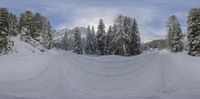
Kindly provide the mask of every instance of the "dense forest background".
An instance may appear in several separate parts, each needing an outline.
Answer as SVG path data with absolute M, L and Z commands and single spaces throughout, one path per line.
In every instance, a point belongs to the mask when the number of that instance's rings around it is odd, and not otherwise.
M 96 31 L 94 26 L 88 26 L 87 28 L 83 27 L 75 27 L 74 29 L 64 30 L 64 36 L 58 39 L 54 39 L 54 35 L 58 33 L 52 26 L 50 22 L 46 17 L 39 13 L 34 13 L 30 11 L 26 11 L 19 16 L 9 12 L 6 8 L 0 8 L 0 54 L 3 55 L 15 52 L 12 46 L 16 43 L 11 39 L 14 37 L 19 37 L 21 41 L 27 42 L 33 46 L 38 47 L 42 52 L 48 49 L 55 48 L 61 49 L 69 51 L 71 50 L 75 53 L 79 54 L 100 55 L 115 55 L 130 56 L 137 55 L 151 48 L 163 49 L 167 49 L 175 53 L 185 51 L 187 51 L 189 55 L 196 56 L 200 56 L 200 8 L 194 8 L 188 13 L 187 24 L 188 25 L 187 29 L 187 33 L 182 33 L 181 25 L 178 20 L 176 16 L 174 15 L 169 16 L 166 26 L 166 37 L 163 39 L 156 40 L 146 43 L 142 43 L 139 30 L 138 24 L 136 19 L 127 16 L 119 15 L 114 19 L 113 25 L 109 26 L 108 30 L 105 29 L 105 25 L 103 19 L 100 19 L 98 26 Z M 42 48 L 37 46 L 42 45 Z

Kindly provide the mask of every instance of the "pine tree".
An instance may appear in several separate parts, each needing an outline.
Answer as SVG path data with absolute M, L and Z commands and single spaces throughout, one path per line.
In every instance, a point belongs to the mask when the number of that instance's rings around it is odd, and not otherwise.
M 42 38 L 43 40 L 42 41 L 44 42 L 42 42 L 44 46 L 48 49 L 52 48 L 52 33 L 53 35 L 52 31 L 53 33 L 52 27 L 49 21 L 46 20 L 45 23 L 45 30 L 42 34 Z
M 43 16 L 39 13 L 37 13 L 34 15 L 34 19 L 33 21 L 35 26 L 33 31 L 35 32 L 31 33 L 31 37 L 35 40 L 36 40 L 43 44 L 44 47 L 48 49 L 52 48 L 52 37 L 53 31 L 52 27 L 50 23 L 47 19 L 47 18 Z
M 188 50 L 188 54 L 194 56 L 200 56 L 200 8 L 194 8 L 189 12 L 188 21 L 188 44 L 189 48 Z
M 124 55 L 129 55 L 128 49 L 129 45 L 130 47 L 129 42 L 131 42 L 131 35 L 130 37 L 132 30 L 131 32 L 132 26 L 131 28 L 132 23 L 131 22 L 131 18 L 130 18 L 126 16 L 124 19 L 123 28 L 124 35 L 123 40 L 124 45 L 123 43 L 124 53 Z
M 74 52 L 78 54 L 82 54 L 83 52 L 82 53 L 81 42 L 81 34 L 79 28 L 77 28 L 79 27 L 75 28 L 74 35 L 74 47 L 73 52 Z
M 100 19 L 98 27 L 96 39 L 97 41 L 97 54 L 100 55 L 104 55 L 105 53 L 105 36 L 106 34 L 105 30 L 105 26 L 102 19 Z
M 44 32 L 45 28 L 45 26 L 49 23 L 45 22 L 47 21 L 46 18 L 39 13 L 35 13 L 35 15 L 33 17 L 33 21 L 35 26 L 34 27 L 34 32 L 30 34 L 32 34 L 32 38 L 36 40 L 38 40 L 38 37 L 40 37 L 40 35 Z
M 111 48 L 112 46 L 111 45 L 112 43 L 111 42 L 113 38 L 112 39 L 112 34 L 113 30 L 112 32 L 112 26 L 109 26 L 106 37 L 106 44 L 105 53 L 108 55 L 112 54 L 112 49 Z
M 180 24 L 175 15 L 173 15 L 169 17 L 168 24 L 167 23 L 168 31 L 168 40 L 169 48 L 171 52 L 182 52 L 183 48 L 182 37 L 183 36 L 182 33 L 181 29 Z
M 68 44 L 68 48 L 69 50 L 73 50 L 74 48 L 74 44 L 75 46 L 74 41 L 74 34 L 71 35 L 73 36 L 69 36 L 68 39 L 69 40 Z
M 62 48 L 65 50 L 69 50 L 69 31 L 65 30 L 65 33 L 63 38 L 61 42 L 62 42 L 63 46 Z
M 92 27 L 91 33 L 92 41 L 92 46 L 91 51 L 92 49 L 92 54 L 95 54 L 96 52 L 96 40 L 95 29 L 93 25 Z
M 31 11 L 26 11 L 26 12 L 21 14 L 20 17 L 18 28 L 19 28 L 19 32 L 21 32 L 21 39 L 26 42 L 30 43 L 35 42 L 34 40 L 38 41 L 39 42 L 45 47 L 48 49 L 50 49 L 52 46 L 52 31 L 53 33 L 52 27 L 50 23 L 47 19 L 47 18 L 43 16 L 39 13 L 35 13 L 34 15 Z
M 137 28 L 135 29 L 136 33 L 136 46 L 137 44 L 136 49 L 136 55 L 143 53 L 142 52 L 142 45 L 141 41 L 140 34 L 138 26 L 136 19 L 134 19 L 133 23 L 133 27 Z
M 124 16 L 120 15 L 115 19 L 115 23 L 117 31 L 116 30 L 116 35 L 115 35 L 113 40 L 115 45 L 118 45 L 116 50 L 114 54 L 117 55 L 124 55 L 125 52 L 123 46 L 124 41 L 123 40 L 124 35 L 123 28 Z
M 0 55 L 7 54 L 11 49 L 9 33 L 9 14 L 7 9 L 5 8 L 0 8 Z
M 128 51 L 129 55 L 137 55 L 141 53 L 142 52 L 141 45 L 141 41 L 138 28 L 138 25 L 135 19 L 134 19 L 131 26 L 132 26 L 131 31 L 130 38 L 131 36 L 131 41 L 129 43 Z
M 127 53 L 128 43 L 130 40 L 130 35 L 129 37 L 130 33 L 130 26 L 131 22 L 129 21 L 132 20 L 128 17 L 124 17 L 126 16 L 119 15 L 115 20 L 116 30 L 116 32 L 113 39 L 113 42 L 116 46 L 117 44 L 114 54 L 119 55 L 125 55 L 129 54 Z
M 9 32 L 11 36 L 17 36 L 18 32 L 18 21 L 17 16 L 11 13 L 9 13 Z
M 20 16 L 19 25 L 19 30 L 22 34 L 22 38 L 26 40 L 25 41 L 29 40 L 31 38 L 35 36 L 33 34 L 35 31 L 34 17 L 31 11 L 26 11 L 26 12 L 21 14 Z
M 111 32 L 112 38 L 110 44 L 111 42 L 110 46 L 111 44 L 111 52 L 112 56 L 114 54 L 116 54 L 118 47 L 118 45 L 114 38 L 116 37 L 117 31 L 118 31 L 117 26 L 115 23 L 112 28 L 112 34 Z
M 86 40 L 86 45 L 85 52 L 88 54 L 92 54 L 93 52 L 92 53 L 93 49 L 93 44 L 92 33 L 89 25 L 87 29 Z

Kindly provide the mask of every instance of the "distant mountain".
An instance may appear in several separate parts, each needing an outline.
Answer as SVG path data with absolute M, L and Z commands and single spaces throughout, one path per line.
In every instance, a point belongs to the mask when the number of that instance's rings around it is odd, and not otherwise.
M 53 35 L 54 40 L 62 39 L 63 38 L 65 33 L 71 31 L 71 30 L 67 28 L 63 28 L 65 29 L 56 30 Z
M 58 30 L 54 33 L 53 46 L 57 48 L 64 49 L 65 49 L 66 46 L 63 41 L 65 39 L 63 39 L 65 35 L 66 32 L 68 34 L 67 38 L 68 36 L 69 41 L 67 41 L 71 43 L 68 45 L 69 50 L 71 48 L 73 48 L 73 42 L 74 36 L 73 38 L 74 33 L 74 29 L 70 29 L 67 28 Z M 82 42 L 84 42 L 86 36 L 87 30 L 87 28 L 83 27 L 79 27 L 80 32 L 82 37 Z
M 144 44 L 150 48 L 155 48 L 162 49 L 166 49 L 168 46 L 167 39 L 157 39 L 159 40 L 154 40 L 146 43 Z
M 56 32 L 54 34 L 54 40 L 58 40 L 63 38 L 66 32 L 71 34 L 72 36 L 73 32 L 73 29 L 63 28 L 65 29 L 56 30 Z M 85 37 L 87 32 L 87 28 L 83 27 L 79 27 L 82 37 Z

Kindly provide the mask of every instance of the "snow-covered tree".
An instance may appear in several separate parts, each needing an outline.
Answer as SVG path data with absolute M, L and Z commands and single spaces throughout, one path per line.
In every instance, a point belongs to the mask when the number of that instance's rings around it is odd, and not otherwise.
M 188 21 L 188 45 L 189 49 L 188 50 L 188 54 L 194 56 L 200 56 L 200 8 L 194 8 L 189 12 Z
M 9 33 L 10 35 L 9 30 L 9 14 L 7 9 L 5 8 L 0 8 L 0 55 L 7 54 L 11 49 L 10 40 L 10 38 L 9 35 L 10 37 Z
M 129 43 L 128 50 L 129 55 L 136 55 L 141 53 L 142 52 L 141 43 L 140 35 L 137 22 L 134 18 L 131 25 L 131 32 L 130 37 L 131 39 Z
M 132 18 L 125 16 L 119 15 L 115 20 L 115 24 L 113 28 L 113 32 L 116 32 L 112 34 L 114 34 L 114 39 L 112 40 L 114 45 L 116 45 L 114 49 L 114 54 L 121 55 L 132 55 L 139 54 L 141 52 L 140 45 L 141 44 L 140 41 L 139 33 L 137 25 L 136 20 L 133 20 Z
M 34 17 L 32 12 L 30 11 L 26 11 L 26 12 L 21 14 L 20 16 L 19 23 L 19 30 L 21 33 L 23 40 L 25 37 L 25 41 L 31 38 L 32 38 L 32 33 L 36 32 L 35 31 Z
M 90 28 L 90 27 L 89 25 L 87 29 L 86 40 L 86 45 L 85 52 L 88 54 L 92 54 L 94 50 L 92 49 L 94 48 L 93 45 L 94 40 L 93 42 L 92 32 Z
M 68 50 L 73 50 L 74 48 L 74 44 L 75 46 L 74 41 L 74 35 L 73 33 L 71 37 L 71 35 L 69 36 L 68 37 Z
M 32 34 L 32 38 L 36 40 L 38 40 L 38 39 L 45 30 L 46 27 L 45 27 L 47 24 L 46 20 L 47 22 L 46 18 L 39 13 L 35 13 L 34 17 L 33 15 L 33 20 L 35 27 L 34 25 L 34 29 L 35 29 L 33 33 L 30 34 Z
M 128 36 L 124 31 L 124 26 L 123 28 L 124 22 L 124 16 L 120 15 L 115 19 L 115 23 L 117 31 L 116 32 L 113 39 L 114 44 L 118 46 L 116 46 L 117 48 L 115 50 L 114 54 L 119 55 L 125 55 L 126 53 L 126 40 Z
M 91 49 L 93 54 L 97 53 L 96 52 L 96 40 L 95 29 L 93 25 L 92 28 L 91 32 L 92 40 L 92 48 Z
M 124 36 L 123 40 L 124 38 L 123 43 L 124 41 L 123 47 L 125 52 L 124 55 L 129 55 L 130 53 L 128 50 L 128 48 L 132 45 L 128 42 L 131 42 L 132 38 L 131 40 L 132 28 L 133 30 L 132 25 L 132 19 L 131 18 L 126 16 L 124 19 L 123 28 Z
M 178 20 L 175 15 L 173 15 L 169 17 L 167 25 L 168 29 L 168 40 L 169 48 L 171 52 L 182 52 L 183 48 L 182 37 L 183 37 L 180 24 Z
M 9 13 L 9 32 L 11 36 L 17 36 L 18 32 L 18 20 L 16 15 L 11 13 Z
M 112 54 L 112 44 L 111 46 L 112 43 L 111 42 L 113 38 L 112 31 L 113 33 L 112 28 L 112 26 L 109 26 L 106 36 L 106 41 L 105 45 L 106 43 L 105 53 L 108 55 Z
M 117 25 L 115 23 L 112 28 L 112 34 L 111 32 L 112 38 L 110 42 L 111 49 L 111 53 L 112 55 L 116 53 L 118 46 L 116 40 L 114 39 L 118 30 L 117 27 Z
M 53 33 L 52 27 L 50 23 L 47 19 L 47 18 L 43 16 L 39 13 L 35 13 L 34 15 L 31 11 L 26 11 L 26 12 L 21 14 L 18 27 L 19 27 L 19 31 L 21 32 L 21 39 L 24 41 L 29 42 L 27 43 L 35 42 L 34 40 L 38 41 L 39 42 L 45 47 L 48 49 L 50 49 L 52 46 L 52 31 Z
M 81 42 L 81 35 L 80 31 L 78 27 L 76 27 L 74 31 L 74 47 L 73 52 L 77 53 L 78 54 L 82 54 L 83 52 L 82 53 Z
M 49 21 L 46 20 L 45 23 L 45 27 L 43 33 L 41 34 L 42 40 L 42 44 L 48 49 L 52 48 L 52 38 L 53 40 L 52 36 L 53 32 L 52 27 Z
M 65 30 L 64 36 L 61 42 L 62 44 L 62 48 L 65 50 L 69 50 L 69 33 L 70 35 L 69 31 Z
M 98 27 L 96 39 L 97 41 L 97 54 L 100 55 L 104 55 L 105 53 L 105 35 L 106 37 L 105 27 L 104 23 L 102 19 L 100 19 Z

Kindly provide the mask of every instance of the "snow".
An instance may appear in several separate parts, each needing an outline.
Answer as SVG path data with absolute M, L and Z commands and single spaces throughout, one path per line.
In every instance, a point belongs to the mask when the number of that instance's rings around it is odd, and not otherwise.
M 38 70 L 38 68 L 44 68 L 47 61 L 50 57 L 48 56 L 52 55 L 49 51 L 45 53 L 43 53 L 39 50 L 42 48 L 37 48 L 41 46 L 34 47 L 29 44 L 22 41 L 21 42 L 19 37 L 14 37 L 10 39 L 14 42 L 13 51 L 13 53 L 8 55 L 0 56 L 0 82 L 4 82 L 20 80 L 24 79 L 29 78 L 37 74 L 38 73 L 33 70 Z
M 20 50 L 27 53 L 18 53 L 2 56 L 0 56 L 0 99 L 200 99 L 200 66 L 199 68 L 200 61 L 200 57 L 193 57 L 183 54 L 174 54 L 167 51 L 154 51 L 131 57 L 113 56 L 90 56 L 78 55 L 71 52 L 51 50 L 50 51 L 40 52 L 28 45 L 23 42 L 18 41 L 18 43 L 24 43 L 18 45 Z M 31 53 L 33 49 L 36 53 Z
M 34 47 L 32 46 L 28 43 L 21 41 L 20 42 L 20 37 L 18 36 L 16 37 L 12 37 L 11 40 L 12 41 L 14 42 L 14 48 L 13 46 L 14 53 L 18 53 L 20 55 L 24 55 L 30 53 L 38 53 L 41 51 L 37 49 L 42 49 L 42 47 L 40 46 Z M 39 45 L 38 43 L 37 45 Z M 40 48 L 37 48 L 38 47 Z

